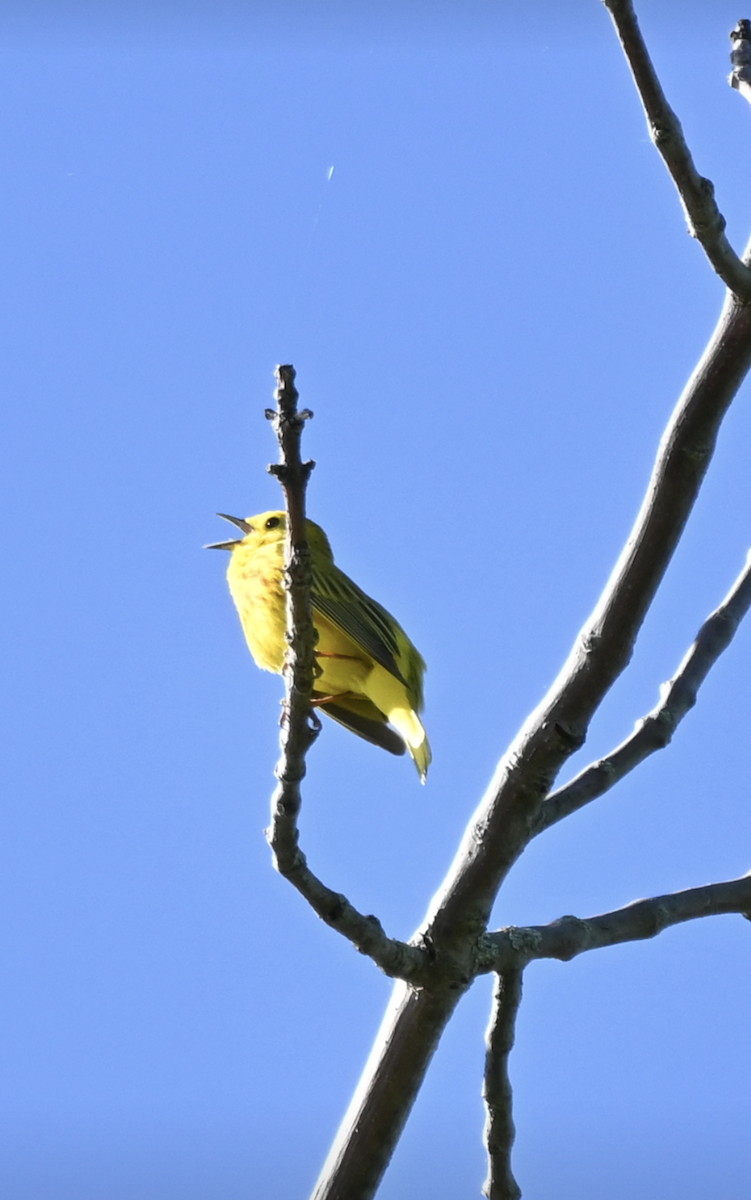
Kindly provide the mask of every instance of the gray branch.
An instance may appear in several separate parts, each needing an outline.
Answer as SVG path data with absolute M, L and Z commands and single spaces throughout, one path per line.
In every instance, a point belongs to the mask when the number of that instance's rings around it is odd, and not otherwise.
M 488 1174 L 482 1193 L 490 1200 L 519 1200 L 521 1191 L 513 1175 L 511 1167 L 511 1151 L 515 1135 L 515 1130 L 512 1113 L 512 1090 L 508 1070 L 508 1059 L 514 1043 L 516 1018 L 522 996 L 522 969 L 510 968 L 497 975 L 490 1021 L 486 1036 L 486 1052 L 483 1096 L 486 1107 L 486 1118 L 484 1140 L 488 1158 Z
M 310 599 L 311 557 L 306 535 L 305 492 L 314 463 L 301 460 L 300 445 L 305 420 L 313 417 L 309 410 L 297 411 L 298 394 L 294 385 L 295 371 L 291 366 L 278 366 L 277 410 L 268 409 L 266 415 L 272 421 L 280 449 L 280 462 L 268 468 L 279 479 L 285 495 L 287 514 L 284 584 L 287 595 L 287 650 L 283 671 L 286 687 L 280 742 L 282 751 L 275 772 L 279 782 L 272 798 L 271 824 L 267 834 L 277 870 L 298 890 L 325 922 L 351 941 L 363 953 L 368 954 L 386 974 L 418 983 L 423 981 L 431 966 L 426 950 L 387 937 L 377 917 L 360 914 L 345 897 L 325 886 L 309 868 L 300 847 L 297 820 L 301 805 L 301 782 L 305 774 L 305 757 L 321 726 L 310 704 L 314 676 L 316 635 Z
M 603 0 L 614 24 L 646 114 L 651 139 L 660 153 L 678 191 L 685 213 L 690 234 L 700 242 L 713 268 L 729 289 L 740 298 L 751 299 L 751 271 L 733 250 L 725 235 L 725 220 L 715 203 L 713 183 L 698 173 L 685 140 L 680 122 L 668 103 L 644 42 L 631 0 Z
M 500 972 L 525 967 L 531 960 L 544 958 L 568 961 L 584 952 L 634 941 L 650 939 L 672 926 L 691 920 L 725 914 L 739 914 L 751 920 L 751 873 L 740 878 L 637 901 L 623 908 L 587 919 L 565 916 L 547 925 L 505 929 L 484 935 L 482 948 L 483 970 Z
M 742 620 L 751 605 L 751 552 L 745 567 L 721 604 L 704 623 L 673 679 L 663 687 L 660 703 L 638 723 L 632 735 L 608 755 L 587 767 L 567 784 L 551 794 L 542 807 L 536 833 L 543 831 L 605 793 L 650 755 L 668 745 L 677 727 L 696 702 L 698 691 L 712 667 L 731 642 Z
M 286 691 L 281 724 L 281 755 L 275 771 L 279 783 L 272 799 L 272 822 L 267 834 L 278 871 L 288 876 L 304 859 L 298 849 L 297 817 L 301 806 L 300 784 L 305 774 L 305 755 L 318 734 L 319 725 L 311 710 L 310 701 L 314 678 L 316 633 L 313 623 L 310 597 L 311 557 L 306 535 L 305 493 L 309 476 L 315 464 L 301 460 L 300 446 L 304 421 L 313 415 L 307 410 L 297 411 L 298 394 L 294 384 L 295 372 L 292 366 L 278 366 L 276 372 L 278 386 L 275 395 L 277 410 L 267 409 L 266 416 L 273 424 L 280 450 L 280 461 L 267 469 L 279 479 L 284 492 L 288 519 L 284 563 L 284 585 L 286 596 L 288 646 L 283 668 Z

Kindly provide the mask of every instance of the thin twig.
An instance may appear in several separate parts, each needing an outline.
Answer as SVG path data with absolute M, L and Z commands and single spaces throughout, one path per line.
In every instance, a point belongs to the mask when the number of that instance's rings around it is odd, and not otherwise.
M 698 691 L 713 666 L 732 640 L 743 618 L 751 606 L 751 551 L 744 568 L 720 606 L 707 618 L 672 680 L 663 686 L 660 703 L 646 716 L 640 720 L 631 736 L 609 754 L 588 766 L 567 784 L 552 793 L 542 806 L 536 833 L 540 833 L 606 792 L 650 755 L 668 745 L 677 727 L 696 702 Z
M 731 291 L 740 298 L 751 300 L 751 271 L 734 251 L 724 233 L 726 223 L 714 200 L 713 183 L 698 173 L 685 140 L 679 120 L 668 104 L 642 36 L 631 0 L 603 0 L 614 24 L 646 114 L 651 138 L 662 157 L 677 189 L 684 208 L 690 234 L 700 242 L 713 268 Z
M 483 1097 L 486 1107 L 486 1118 L 484 1140 L 488 1158 L 488 1175 L 483 1188 L 487 1200 L 519 1200 L 521 1191 L 513 1175 L 511 1167 L 511 1151 L 515 1135 L 512 1111 L 512 1090 L 508 1069 L 509 1056 L 514 1044 L 516 1018 L 522 996 L 522 969 L 510 968 L 497 975 L 490 1020 L 486 1035 L 486 1052 Z
M 305 755 L 318 734 L 317 721 L 312 720 L 310 703 L 314 674 L 316 632 L 313 623 L 310 595 L 311 557 L 306 535 L 305 496 L 308 478 L 315 464 L 311 461 L 303 463 L 300 454 L 300 443 L 305 420 L 313 416 L 308 410 L 297 411 L 298 394 L 294 384 L 295 372 L 292 366 L 278 366 L 276 373 L 278 385 L 275 395 L 278 409 L 266 409 L 266 416 L 273 423 L 280 450 L 280 461 L 267 469 L 279 479 L 284 492 L 287 512 L 287 533 L 285 546 L 284 583 L 286 594 L 288 647 L 283 668 L 286 689 L 280 741 L 281 753 L 275 772 L 279 783 L 272 798 L 272 818 L 267 838 L 274 854 L 276 868 L 283 874 L 290 874 L 299 864 L 297 818 L 301 804 L 300 784 L 305 774 Z
M 280 872 L 303 896 L 322 920 L 352 943 L 359 952 L 368 956 L 388 976 L 419 986 L 423 985 L 431 978 L 432 960 L 427 948 L 412 945 L 387 936 L 377 916 L 361 914 L 344 895 L 329 888 L 307 867 L 305 856 L 298 847 L 293 864 Z
M 587 919 L 565 916 L 547 925 L 504 929 L 485 935 L 482 946 L 483 970 L 500 972 L 524 965 L 535 959 L 550 958 L 567 961 L 584 952 L 633 941 L 649 939 L 670 927 L 691 920 L 725 914 L 739 914 L 751 920 L 751 873 L 739 878 L 636 901 L 623 908 Z
M 388 938 L 376 916 L 362 915 L 344 896 L 327 887 L 308 867 L 304 853 L 300 850 L 297 818 L 301 804 L 300 784 L 305 774 L 305 755 L 318 734 L 319 723 L 310 705 L 314 675 L 316 631 L 313 622 L 310 596 L 311 576 L 311 556 L 306 534 L 305 497 L 308 479 L 315 463 L 301 461 L 300 444 L 305 421 L 314 415 L 308 410 L 297 411 L 298 393 L 294 385 L 295 372 L 292 366 L 278 366 L 277 410 L 266 410 L 267 417 L 272 421 L 280 450 L 280 462 L 267 468 L 279 479 L 285 495 L 287 513 L 284 582 L 287 599 L 287 651 L 283 671 L 286 687 L 281 734 L 281 755 L 275 772 L 279 782 L 272 798 L 272 819 L 267 835 L 276 868 L 298 890 L 325 922 L 351 941 L 359 951 L 368 955 L 387 975 L 421 984 L 430 970 L 430 957 L 425 949 Z

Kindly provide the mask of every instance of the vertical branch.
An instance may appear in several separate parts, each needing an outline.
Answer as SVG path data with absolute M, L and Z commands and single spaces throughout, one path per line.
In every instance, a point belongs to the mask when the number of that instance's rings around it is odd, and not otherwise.
M 287 648 L 283 668 L 286 690 L 282 719 L 281 755 L 275 771 L 279 782 L 272 799 L 272 822 L 267 834 L 276 869 L 295 886 L 324 921 L 350 939 L 362 953 L 369 954 L 386 973 L 420 983 L 425 979 L 427 955 L 423 949 L 387 937 L 376 917 L 359 913 L 345 896 L 326 886 L 308 867 L 304 853 L 300 850 L 297 817 L 301 804 L 300 784 L 305 774 L 305 756 L 321 727 L 310 702 L 316 668 L 315 649 L 317 634 L 313 622 L 311 600 L 312 562 L 306 527 L 305 496 L 308 479 L 315 463 L 301 460 L 300 445 L 304 422 L 314 415 L 307 409 L 297 412 L 298 393 L 294 385 L 295 371 L 291 366 L 278 366 L 276 373 L 279 385 L 275 394 L 278 408 L 265 410 L 272 423 L 280 446 L 280 462 L 267 468 L 279 479 L 285 495 L 287 514 L 283 584 L 286 592 Z
M 508 1072 L 508 1059 L 514 1043 L 516 1017 L 522 995 L 522 968 L 513 967 L 497 974 L 490 1020 L 486 1036 L 486 1053 L 483 1095 L 486 1106 L 486 1118 L 484 1140 L 488 1156 L 488 1175 L 483 1188 L 487 1200 L 518 1200 L 522 1193 L 511 1171 L 511 1150 L 515 1135 L 515 1130 L 512 1113 L 512 1090 Z
M 309 707 L 314 675 L 316 632 L 313 623 L 310 595 L 311 575 L 311 556 L 306 533 L 305 493 L 309 476 L 315 464 L 301 459 L 300 446 L 304 422 L 314 415 L 308 410 L 297 411 L 298 393 L 294 385 L 295 371 L 289 364 L 277 368 L 276 410 L 267 408 L 266 415 L 273 425 L 280 449 L 280 461 L 267 469 L 279 479 L 285 495 L 287 518 L 284 569 L 288 647 L 283 668 L 286 690 L 282 719 L 281 754 L 275 772 L 279 783 L 272 798 L 272 822 L 267 834 L 277 869 L 286 874 L 305 861 L 298 848 L 297 816 L 301 805 L 300 783 L 305 773 L 305 755 L 318 733 L 319 724 Z

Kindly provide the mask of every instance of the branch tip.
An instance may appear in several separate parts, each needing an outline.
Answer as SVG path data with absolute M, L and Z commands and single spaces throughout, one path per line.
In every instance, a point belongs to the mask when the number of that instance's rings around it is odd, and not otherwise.
M 586 919 L 566 915 L 544 926 L 535 926 L 524 929 L 504 929 L 485 935 L 481 949 L 481 969 L 486 973 L 493 970 L 500 973 L 522 967 L 532 960 L 541 958 L 568 961 L 582 953 L 638 940 L 649 940 L 675 925 L 711 916 L 735 914 L 748 917 L 751 912 L 751 874 L 735 879 L 633 902 L 619 909 Z
M 677 189 L 686 215 L 689 231 L 700 243 L 714 270 L 733 293 L 745 301 L 751 300 L 751 271 L 735 252 L 725 236 L 725 221 L 715 202 L 713 185 L 697 172 L 678 118 L 669 105 L 651 59 L 630 0 L 604 0 L 614 24 L 646 115 L 651 138 L 662 157 Z M 743 56 L 747 43 L 737 40 L 730 60 L 735 64 L 739 56 Z M 738 88 L 744 69 L 738 66 L 731 76 L 731 85 Z M 739 26 L 747 26 L 748 22 L 739 22 Z
M 512 1112 L 512 1091 L 508 1069 L 508 1062 L 515 1038 L 515 1023 L 522 996 L 522 970 L 516 966 L 500 972 L 497 977 L 490 1020 L 486 1036 L 486 1053 L 483 1097 L 486 1107 L 486 1119 L 484 1137 L 488 1160 L 488 1175 L 483 1188 L 483 1195 L 489 1200 L 520 1200 L 521 1191 L 513 1175 L 511 1167 L 511 1151 L 515 1136 L 515 1129 Z

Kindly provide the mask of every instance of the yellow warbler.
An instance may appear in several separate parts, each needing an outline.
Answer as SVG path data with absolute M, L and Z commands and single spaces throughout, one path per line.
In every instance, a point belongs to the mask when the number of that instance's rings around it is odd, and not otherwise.
M 361 737 L 399 756 L 407 747 L 424 784 L 431 757 L 430 745 L 418 714 L 422 710 L 424 661 L 397 621 L 337 567 L 325 531 L 309 519 L 306 530 L 312 558 L 312 609 L 318 640 L 315 651 L 319 673 L 314 680 L 313 702 L 320 710 Z M 228 550 L 233 555 L 226 575 L 250 651 L 259 667 L 280 674 L 286 649 L 286 606 L 282 580 L 287 515 L 279 510 L 244 519 L 218 514 L 237 526 L 245 536 L 209 547 Z

